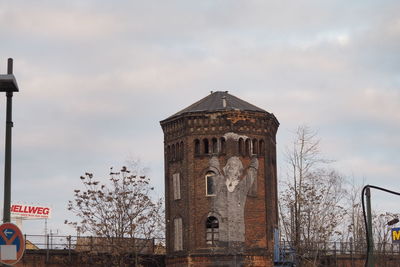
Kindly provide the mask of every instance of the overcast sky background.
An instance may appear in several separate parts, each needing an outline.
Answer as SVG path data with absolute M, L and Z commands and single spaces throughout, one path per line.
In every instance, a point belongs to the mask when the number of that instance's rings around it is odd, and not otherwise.
M 72 217 L 66 210 L 67 201 L 73 197 L 73 189 L 80 187 L 80 175 L 89 170 L 99 177 L 106 177 L 110 166 L 121 167 L 129 159 L 139 158 L 148 169 L 159 195 L 163 195 L 163 135 L 159 122 L 205 96 L 212 90 L 228 90 L 231 94 L 275 114 L 281 124 L 278 133 L 279 173 L 284 175 L 282 155 L 298 125 L 305 124 L 318 131 L 323 155 L 336 161 L 334 165 L 342 174 L 355 180 L 400 191 L 400 44 L 400 2 L 387 0 L 339 1 L 237 1 L 233 0 L 171 1 L 85 1 L 79 0 L 57 1 L 0 1 L 0 73 L 5 74 L 7 58 L 14 57 L 14 71 L 20 90 L 13 98 L 13 145 L 12 202 L 53 205 L 53 216 L 48 225 L 51 230 L 63 234 L 73 233 L 73 229 L 63 225 L 63 221 Z M 397 211 L 398 198 L 373 192 L 373 206 L 380 210 Z M 5 96 L 0 96 L 0 149 L 4 150 L 5 114 Z M 24 232 L 28 234 L 44 233 L 44 221 L 24 222 Z M 4 164 L 4 151 L 0 155 L 0 163 Z

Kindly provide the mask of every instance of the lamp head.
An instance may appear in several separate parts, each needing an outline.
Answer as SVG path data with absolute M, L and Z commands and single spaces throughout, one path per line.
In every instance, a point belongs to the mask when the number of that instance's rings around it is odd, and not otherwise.
M 389 226 L 393 225 L 399 222 L 399 219 L 397 218 L 395 218 L 391 220 L 386 224 Z
M 13 74 L 0 74 L 0 92 L 18 92 L 19 90 L 15 77 Z
M 13 59 L 11 58 L 9 58 L 7 64 L 7 74 L 1 75 L 0 73 L 0 92 L 18 92 L 19 90 L 16 80 L 13 74 Z

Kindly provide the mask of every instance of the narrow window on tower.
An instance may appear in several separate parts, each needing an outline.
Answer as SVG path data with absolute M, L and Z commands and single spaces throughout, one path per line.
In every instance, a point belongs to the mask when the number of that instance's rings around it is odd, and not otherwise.
M 168 162 L 169 160 L 170 162 L 171 158 L 170 146 L 167 146 L 167 155 L 166 156 Z
M 180 160 L 183 160 L 184 156 L 184 144 L 181 140 L 180 145 Z
M 217 154 L 219 152 L 218 149 L 218 142 L 216 138 L 212 138 L 212 152 L 213 154 Z
M 252 142 L 252 154 L 256 155 L 259 154 L 258 150 L 259 146 L 258 148 L 258 143 L 257 139 L 253 139 Z
M 175 218 L 174 221 L 174 251 L 179 251 L 183 250 L 183 245 L 182 226 L 182 218 Z
M 221 147 L 221 151 L 219 151 L 223 154 L 227 153 L 226 152 L 226 145 L 225 138 L 223 137 L 221 137 L 220 140 Z
M 206 195 L 209 196 L 215 196 L 216 194 L 216 178 L 215 173 L 210 171 L 211 172 L 207 172 L 205 177 L 206 187 Z
M 261 139 L 259 143 L 259 153 L 262 155 L 266 154 L 265 153 L 265 148 L 264 141 Z
M 175 154 L 176 156 L 175 160 L 180 160 L 180 154 L 181 156 L 180 151 L 180 147 L 179 143 L 176 143 L 176 148 L 175 146 L 176 150 Z
M 217 218 L 213 216 L 211 216 L 207 218 L 206 225 L 206 241 L 207 245 L 214 245 L 217 243 L 215 242 L 219 240 L 219 223 Z
M 197 139 L 196 138 L 194 142 L 195 148 L 195 149 L 194 151 L 195 155 L 199 155 L 200 153 L 200 141 Z
M 245 144 L 245 154 L 246 156 L 250 156 L 250 151 L 252 151 L 251 146 L 251 141 L 250 139 L 246 139 Z
M 176 155 L 175 144 L 173 144 L 171 148 L 172 149 L 171 152 L 172 156 L 171 154 L 171 160 L 174 161 L 175 161 L 176 157 Z
M 241 138 L 239 138 L 238 145 L 239 146 L 238 149 L 239 155 L 243 156 L 244 154 L 244 140 Z
M 173 191 L 174 196 L 174 200 L 176 200 L 181 199 L 180 188 L 180 175 L 179 173 L 175 173 L 174 175 L 173 173 L 173 187 L 174 193 Z
M 204 151 L 203 149 L 204 153 L 205 154 L 209 154 L 209 143 L 208 139 L 203 139 L 203 145 Z

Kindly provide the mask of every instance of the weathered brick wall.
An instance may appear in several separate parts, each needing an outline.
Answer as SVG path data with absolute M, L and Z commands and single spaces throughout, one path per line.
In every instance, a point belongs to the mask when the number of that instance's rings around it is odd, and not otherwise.
M 273 265 L 270 256 L 242 256 L 238 255 L 235 257 L 224 255 L 192 255 L 192 257 L 169 257 L 167 258 L 163 255 L 147 255 L 148 260 L 141 264 L 145 267 L 161 267 L 165 265 L 175 267 L 185 267 L 189 266 L 194 267 L 212 267 L 223 266 L 228 267 L 241 266 L 247 266 L 272 267 Z M 79 254 L 78 252 L 65 250 L 49 250 L 49 257 L 46 250 L 28 250 L 19 263 L 13 266 L 20 267 L 65 267 L 69 266 L 80 267 L 89 267 L 104 266 L 104 264 L 96 264 L 96 254 L 91 259 L 87 253 Z M 310 262 L 309 266 L 305 263 L 300 267 L 312 267 L 316 266 L 325 267 L 365 267 L 365 255 L 356 254 L 352 255 L 347 254 L 343 255 L 331 255 L 323 257 L 314 265 Z M 380 267 L 400 267 L 400 255 L 376 255 L 375 266 Z M 133 261 L 127 262 L 127 266 L 135 266 Z
M 264 266 L 266 267 L 273 266 L 270 256 L 240 256 L 234 257 L 223 255 L 192 255 L 192 257 L 169 257 L 167 258 L 163 255 L 146 255 L 147 261 L 142 263 L 144 267 L 161 267 L 166 265 L 176 267 L 197 266 L 202 267 L 207 266 L 209 267 L 224 266 L 228 267 L 235 266 L 234 264 L 243 264 L 238 266 Z M 68 266 L 81 267 L 89 267 L 104 266 L 104 264 L 95 264 L 98 256 L 94 255 L 89 257 L 90 254 L 64 250 L 50 250 L 47 257 L 47 250 L 27 250 L 20 262 L 13 266 L 22 267 L 64 267 Z M 365 255 L 356 254 L 352 255 L 348 254 L 342 255 L 335 255 L 323 256 L 316 264 L 316 266 L 325 267 L 365 267 Z M 380 267 L 400 267 L 400 255 L 376 255 L 375 266 Z M 304 264 L 300 267 L 315 267 L 312 263 L 308 265 Z M 127 266 L 135 266 L 133 261 L 127 262 Z
M 257 257 L 246 258 L 247 266 L 268 266 L 272 261 L 273 237 L 273 230 L 277 225 L 277 193 L 276 170 L 276 147 L 275 139 L 278 123 L 273 115 L 267 113 L 240 111 L 223 111 L 219 112 L 183 115 L 161 123 L 164 131 L 166 211 L 167 248 L 167 266 L 213 266 L 212 261 L 216 259 L 212 254 L 224 252 L 233 255 L 236 254 L 222 247 L 213 247 L 206 244 L 206 232 L 205 223 L 214 201 L 213 197 L 206 196 L 206 184 L 205 175 L 210 166 L 210 160 L 212 153 L 205 153 L 204 148 L 201 149 L 200 154 L 195 154 L 194 143 L 196 139 L 200 141 L 200 148 L 204 139 L 209 139 L 210 145 L 213 138 L 219 139 L 229 132 L 246 136 L 251 140 L 255 139 L 264 142 L 264 150 L 257 153 L 257 157 L 259 165 L 257 178 L 257 196 L 247 196 L 244 212 L 245 232 L 245 240 L 242 253 L 249 255 L 257 255 L 263 259 L 261 264 Z M 234 155 L 239 157 L 245 168 L 250 165 L 250 155 L 238 155 L 238 142 L 227 142 L 224 153 L 213 154 L 219 159 L 221 168 L 225 165 L 229 157 Z M 173 251 L 174 240 L 173 221 L 177 217 L 181 217 L 183 226 L 183 251 Z M 179 172 L 181 176 L 181 200 L 173 200 L 173 192 L 172 175 Z M 183 157 L 172 159 L 168 150 L 182 142 L 184 148 Z M 194 254 L 203 256 L 194 258 Z M 205 260 L 198 263 L 200 258 Z
M 213 255 L 203 256 L 193 256 L 189 258 L 166 258 L 166 266 L 179 267 L 274 267 L 273 263 L 270 258 L 266 257 L 258 256 L 233 256 Z
M 14 266 L 19 267 L 84 267 L 111 266 L 105 263 L 109 257 L 106 255 L 100 255 L 93 253 L 89 253 L 64 250 L 27 250 L 21 260 Z M 165 266 L 165 255 L 145 255 L 140 262 L 140 267 L 161 267 Z M 134 266 L 134 259 L 126 259 L 125 266 Z
M 342 255 L 338 254 L 334 255 L 321 256 L 319 260 L 315 263 L 315 265 L 313 261 L 304 261 L 301 266 L 304 267 L 313 267 L 317 266 L 326 267 L 364 267 L 366 260 L 366 254 L 344 254 Z M 379 255 L 375 255 L 375 267 L 400 267 L 400 255 L 381 255 L 377 254 Z

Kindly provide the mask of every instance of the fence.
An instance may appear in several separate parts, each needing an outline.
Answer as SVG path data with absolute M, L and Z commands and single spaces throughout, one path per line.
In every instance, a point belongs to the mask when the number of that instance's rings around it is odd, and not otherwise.
M 280 241 L 278 258 L 280 262 L 293 264 L 284 266 L 294 266 L 294 264 L 300 262 L 303 260 L 307 260 L 314 259 L 312 260 L 334 259 L 335 262 L 339 257 L 343 259 L 349 258 L 347 260 L 353 261 L 356 256 L 362 260 L 365 260 L 367 249 L 367 243 L 343 242 L 315 242 L 307 243 L 301 242 L 296 249 L 292 242 L 284 241 Z M 385 242 L 387 243 L 380 243 L 374 244 L 374 255 L 378 258 L 388 258 L 388 256 L 400 257 L 400 244 L 395 244 Z M 327 266 L 331 266 L 326 264 L 325 264 Z
M 165 247 L 165 240 L 162 238 L 145 239 L 141 238 L 110 238 L 86 236 L 67 236 L 48 234 L 50 235 L 25 235 L 25 243 L 27 249 L 35 250 L 39 249 L 44 250 L 71 250 L 80 252 L 84 251 L 103 252 L 110 252 L 111 249 L 124 247 L 122 248 L 127 252 L 134 252 L 142 254 L 162 254 Z
M 48 234 L 50 235 L 25 235 L 25 240 L 27 249 L 63 250 L 88 251 L 107 252 L 110 248 L 118 246 L 119 247 L 123 246 L 141 253 L 142 254 L 165 254 L 165 238 L 159 238 L 146 239 L 136 238 L 109 238 L 86 236 L 67 236 Z M 365 254 L 367 250 L 366 243 L 344 242 L 313 242 L 311 243 L 301 243 L 299 246 L 304 254 L 321 254 L 330 255 L 361 254 Z M 385 243 L 374 244 L 374 253 L 388 255 L 400 255 L 400 244 Z M 285 241 L 281 241 L 279 247 L 280 251 L 288 254 L 296 253 L 292 242 Z
M 300 243 L 299 247 L 303 253 L 308 254 L 314 254 L 316 253 L 321 254 L 330 255 L 341 254 L 339 255 L 348 254 L 365 254 L 367 250 L 367 243 L 343 242 L 312 242 L 310 243 Z M 400 255 L 400 244 L 395 244 L 386 242 L 384 243 L 380 243 L 374 244 L 374 254 L 396 255 Z M 293 251 L 295 250 L 292 242 L 284 241 L 280 241 L 280 249 L 286 251 Z

